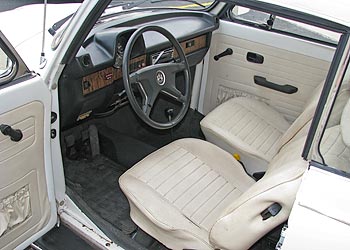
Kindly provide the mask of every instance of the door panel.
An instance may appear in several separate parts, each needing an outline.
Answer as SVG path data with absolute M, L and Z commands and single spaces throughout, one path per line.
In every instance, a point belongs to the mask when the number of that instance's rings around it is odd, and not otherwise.
M 203 110 L 205 115 L 221 103 L 232 97 L 243 96 L 250 96 L 264 101 L 274 107 L 290 121 L 294 121 L 298 115 L 302 112 L 305 104 L 314 90 L 325 78 L 334 52 L 333 48 L 303 40 L 226 21 L 221 20 L 219 30 L 213 34 L 209 58 L 209 66 L 203 105 Z M 279 85 L 289 85 L 297 87 L 298 91 L 293 94 L 287 94 L 255 84 L 254 79 L 255 76 L 264 77 L 267 81 L 275 83 Z M 250 62 L 247 57 L 248 53 L 256 54 L 263 56 L 263 63 L 258 59 L 258 63 Z M 218 60 L 214 60 L 214 56 L 220 54 L 228 48 L 232 48 L 234 54 L 223 57 Z
M 0 97 L 1 102 L 0 109 L 0 125 L 9 125 L 12 129 L 21 131 L 23 136 L 19 141 L 13 141 L 4 129 L 0 134 L 0 249 L 23 249 L 53 227 L 57 220 L 57 214 L 54 193 L 51 159 L 50 138 L 51 95 L 48 87 L 39 76 L 29 72 L 23 63 L 5 39 L 0 32 L 0 47 L 11 59 L 14 64 L 8 69 L 15 71 L 9 73 L 5 70 L 6 79 L 0 74 Z M 10 74 L 13 78 L 7 79 Z M 24 69 L 21 74 L 20 68 Z

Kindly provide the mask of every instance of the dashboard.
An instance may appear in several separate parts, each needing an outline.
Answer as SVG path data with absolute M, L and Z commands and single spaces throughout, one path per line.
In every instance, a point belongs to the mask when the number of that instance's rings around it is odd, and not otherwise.
M 122 98 L 123 86 L 122 64 L 125 47 L 130 37 L 136 29 L 145 25 L 155 25 L 160 26 L 170 31 L 179 42 L 186 55 L 188 61 L 193 73 L 196 65 L 202 61 L 210 46 L 211 34 L 218 26 L 217 18 L 204 12 L 169 10 L 159 10 L 148 12 L 142 11 L 124 15 L 117 20 L 112 20 L 96 26 L 85 40 L 74 58 L 65 68 L 59 82 L 61 125 L 63 129 L 71 127 L 95 114 L 102 113 L 108 110 Z M 134 45 L 129 62 L 129 70 L 133 72 L 152 64 L 174 61 L 178 58 L 178 53 L 161 34 L 150 31 L 140 36 Z

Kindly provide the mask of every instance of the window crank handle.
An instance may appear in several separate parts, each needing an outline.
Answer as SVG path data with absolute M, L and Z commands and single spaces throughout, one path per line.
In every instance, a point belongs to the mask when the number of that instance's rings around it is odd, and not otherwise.
M 226 50 L 219 54 L 214 56 L 214 60 L 217 61 L 222 57 L 226 56 L 231 55 L 233 54 L 233 50 L 231 48 L 227 48 Z
M 3 135 L 8 136 L 9 136 L 11 140 L 15 142 L 19 142 L 23 137 L 21 130 L 17 129 L 13 129 L 11 126 L 3 124 L 0 125 L 0 130 Z

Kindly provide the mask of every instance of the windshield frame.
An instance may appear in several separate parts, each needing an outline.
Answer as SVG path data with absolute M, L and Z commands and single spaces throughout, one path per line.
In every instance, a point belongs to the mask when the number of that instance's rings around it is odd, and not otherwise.
M 106 13 L 106 9 L 120 8 L 127 4 L 147 1 L 151 2 L 152 0 L 125 1 L 120 0 L 120 4 L 110 5 L 114 0 L 109 0 L 107 6 L 99 17 L 96 21 L 94 25 L 97 25 L 110 18 L 118 16 L 122 14 L 138 11 L 151 10 L 170 10 L 197 11 L 210 12 L 214 8 L 221 2 L 217 0 L 212 1 L 210 5 L 205 8 L 199 9 L 192 9 L 180 8 L 184 5 L 178 7 L 176 6 L 173 7 L 169 6 L 152 6 L 140 8 L 136 7 L 116 12 Z M 66 17 L 61 20 L 57 21 L 56 23 L 51 26 L 50 30 L 58 23 L 62 21 L 63 19 L 67 19 L 59 28 L 54 31 L 56 32 L 53 36 L 53 40 L 50 48 L 54 51 L 58 48 L 62 40 L 65 33 L 66 28 L 70 25 L 72 19 L 79 10 L 81 6 L 80 5 L 76 12 L 72 13 Z M 165 0 L 171 2 L 177 0 Z M 70 18 L 66 18 L 70 16 Z M 49 32 L 51 35 L 50 31 Z

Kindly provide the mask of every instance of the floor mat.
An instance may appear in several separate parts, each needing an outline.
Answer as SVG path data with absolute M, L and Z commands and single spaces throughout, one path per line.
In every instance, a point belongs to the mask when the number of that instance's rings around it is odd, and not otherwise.
M 190 137 L 193 138 L 204 139 L 204 136 L 200 128 L 200 121 L 205 117 L 195 110 L 189 109 L 186 115 L 182 121 L 176 126 L 172 129 L 162 130 L 154 129 L 147 125 L 137 117 L 129 105 L 128 104 L 113 115 L 104 119 L 99 119 L 97 123 L 104 123 L 104 125 L 122 134 L 128 135 L 128 136 L 148 144 L 149 145 L 158 149 L 175 140 L 182 138 L 186 138 Z
M 100 155 L 91 160 L 81 159 L 76 161 L 65 159 L 64 161 L 66 181 L 66 184 L 87 203 L 90 208 L 94 210 L 97 214 L 126 234 L 130 234 L 138 228 L 132 221 L 129 215 L 129 203 L 119 187 L 118 182 L 119 177 L 128 169 L 112 161 L 104 156 Z
M 148 144 L 124 134 L 118 132 L 112 129 L 102 125 L 98 125 L 99 137 L 100 147 L 103 154 L 107 156 L 114 161 L 120 163 L 120 164 L 129 168 L 138 162 L 151 153 L 156 150 L 156 148 Z

